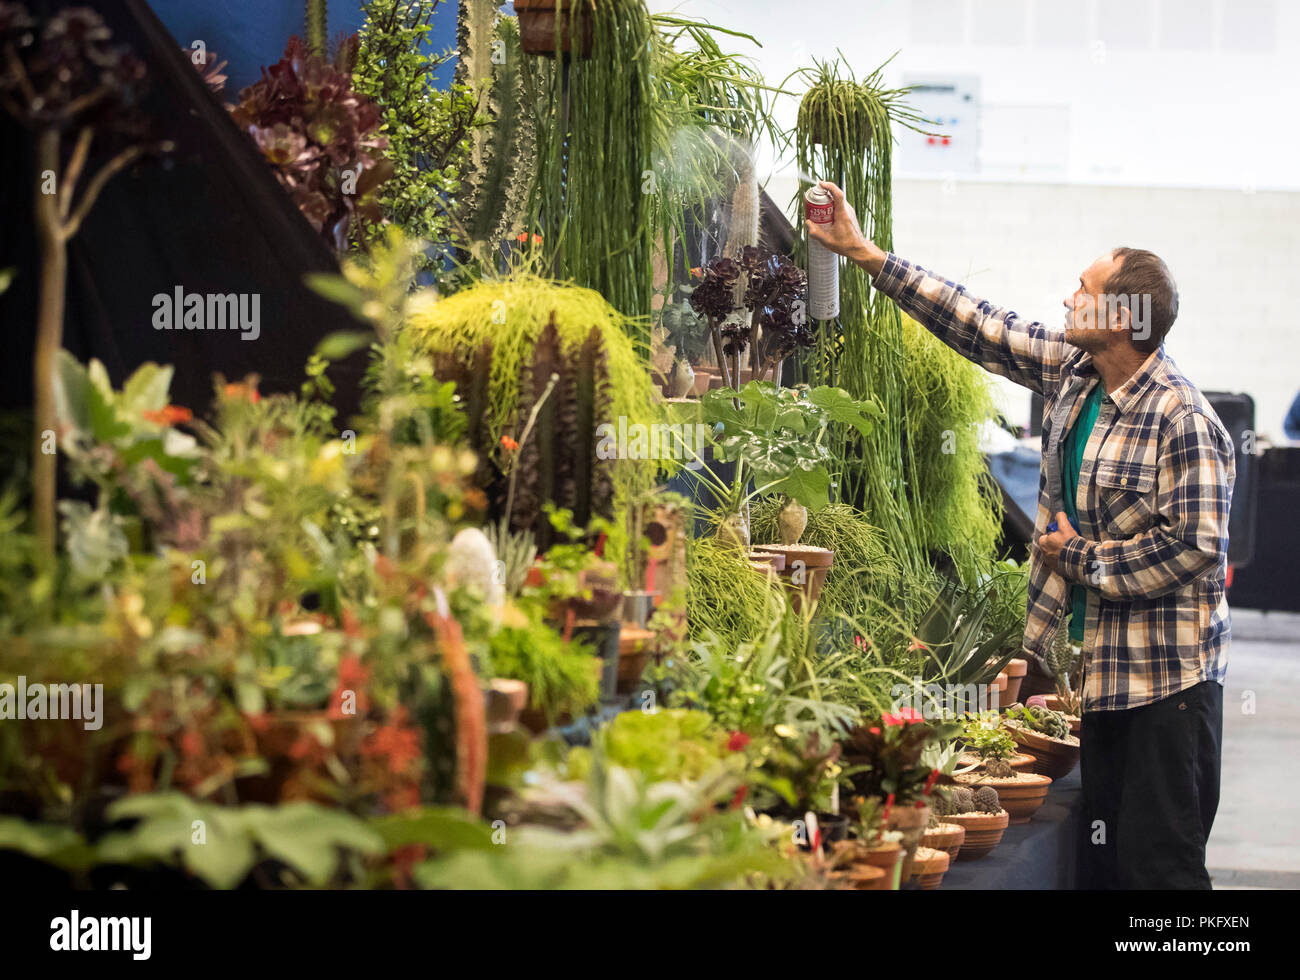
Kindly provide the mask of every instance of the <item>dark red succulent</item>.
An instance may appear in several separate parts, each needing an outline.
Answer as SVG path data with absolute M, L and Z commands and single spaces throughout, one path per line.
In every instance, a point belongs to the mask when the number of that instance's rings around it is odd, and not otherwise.
M 378 221 L 378 212 L 372 213 L 373 192 L 392 170 L 381 152 L 388 142 L 380 133 L 382 118 L 379 107 L 354 90 L 350 72 L 310 53 L 300 38 L 292 37 L 280 62 L 263 69 L 261 79 L 241 91 L 239 105 L 232 107 L 232 118 L 252 137 L 308 221 L 335 249 L 346 249 L 353 220 L 359 215 Z M 338 56 L 345 62 L 354 50 L 354 45 L 342 44 Z

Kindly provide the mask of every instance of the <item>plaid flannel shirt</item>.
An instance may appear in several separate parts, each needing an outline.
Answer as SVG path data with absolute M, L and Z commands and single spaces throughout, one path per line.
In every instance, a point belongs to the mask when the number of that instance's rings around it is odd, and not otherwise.
M 1023 649 L 1040 661 L 1069 610 L 1069 585 L 1077 582 L 1087 587 L 1083 705 L 1085 711 L 1120 710 L 1155 702 L 1209 679 L 1224 683 L 1230 629 L 1225 583 L 1229 510 L 1235 471 L 1234 446 L 1216 413 L 1160 347 L 1123 386 L 1106 397 L 1084 453 L 1076 499 L 1080 536 L 1069 540 L 1059 556 L 1061 574 L 1048 567 L 1035 542 L 1060 509 L 1059 445 L 1077 418 L 1087 393 L 1101 380 L 1089 354 L 1066 343 L 1064 328 L 1050 328 L 968 294 L 966 289 L 890 253 L 873 285 L 963 357 L 1041 394 L 1044 400 L 1043 454 Z

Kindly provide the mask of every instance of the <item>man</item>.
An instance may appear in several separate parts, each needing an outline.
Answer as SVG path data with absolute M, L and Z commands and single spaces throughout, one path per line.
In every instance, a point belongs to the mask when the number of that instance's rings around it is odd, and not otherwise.
M 1032 656 L 1043 655 L 1058 629 L 1068 628 L 1084 650 L 1081 778 L 1084 802 L 1079 847 L 1079 878 L 1082 888 L 1209 888 L 1204 854 L 1219 795 L 1223 691 L 1230 626 L 1224 586 L 1230 497 L 1235 474 L 1233 444 L 1213 410 L 1164 352 L 1163 341 L 1177 314 L 1177 289 L 1163 261 L 1148 251 L 1120 248 L 1097 259 L 1083 273 L 1066 306 L 1064 330 L 1033 322 L 970 295 L 965 288 L 880 249 L 862 235 L 855 212 L 837 185 L 822 181 L 835 200 L 835 219 L 829 226 L 806 222 L 809 236 L 868 271 L 876 288 L 964 357 L 1043 395 L 1044 407 L 1042 474 L 1023 648 Z

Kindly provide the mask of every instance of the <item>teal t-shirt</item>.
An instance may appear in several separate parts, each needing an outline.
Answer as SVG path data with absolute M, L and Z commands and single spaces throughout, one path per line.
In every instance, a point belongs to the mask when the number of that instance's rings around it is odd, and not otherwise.
M 1098 415 L 1104 392 L 1104 385 L 1099 380 L 1085 400 L 1074 425 L 1061 445 L 1062 492 L 1065 512 L 1077 529 L 1078 523 L 1075 501 L 1085 448 Z M 1087 599 L 1085 587 L 1076 584 L 1071 586 L 1071 617 L 1069 627 L 1069 638 L 1076 643 L 1083 643 Z

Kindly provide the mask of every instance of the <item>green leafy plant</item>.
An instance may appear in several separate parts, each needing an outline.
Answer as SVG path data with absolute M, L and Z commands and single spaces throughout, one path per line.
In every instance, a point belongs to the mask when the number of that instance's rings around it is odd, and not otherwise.
M 1010 759 L 1015 753 L 1015 741 L 998 712 L 990 711 L 967 718 L 963 725 L 961 738 L 965 745 L 979 756 L 984 771 L 989 777 L 1004 778 L 1012 774 Z
M 378 206 L 384 217 L 402 228 L 412 238 L 429 244 L 418 260 L 419 270 L 440 273 L 445 244 L 452 234 L 451 200 L 461 193 L 462 177 L 470 158 L 470 138 L 478 134 L 475 96 L 459 78 L 446 89 L 437 87 L 435 74 L 453 59 L 452 51 L 430 54 L 425 47 L 441 0 L 368 0 L 361 9 L 364 16 L 352 79 L 357 92 L 379 106 L 387 144 L 382 151 L 393 173 L 378 190 Z M 378 233 L 374 222 L 366 222 L 361 229 L 361 240 L 372 242 Z
M 868 433 L 880 412 L 873 402 L 852 400 L 843 390 L 828 387 L 808 388 L 781 388 L 770 382 L 749 381 L 739 392 L 725 388 L 708 392 L 701 400 L 703 422 L 714 427 L 715 456 L 720 462 L 736 463 L 731 481 L 723 482 L 705 465 L 691 473 L 712 489 L 719 502 L 721 515 L 739 513 L 749 501 L 767 494 L 787 496 L 815 511 L 828 504 L 834 457 L 827 445 L 829 431 L 835 426 L 849 427 L 860 433 Z M 749 491 L 751 481 L 757 486 Z
M 916 666 L 925 680 L 938 679 L 957 685 L 989 686 L 1019 649 L 1007 649 L 1006 642 L 1017 627 L 1014 623 L 1004 625 L 996 634 L 983 639 L 983 626 L 992 598 L 988 588 L 981 591 L 964 589 L 955 579 L 949 579 L 919 622 L 912 645 L 916 655 Z
M 493 676 L 517 679 L 528 684 L 529 704 L 544 713 L 550 722 L 567 712 L 577 717 L 598 700 L 599 690 L 596 660 L 591 650 L 577 640 L 567 642 L 553 629 L 541 622 L 534 622 L 525 627 L 505 625 L 490 638 L 491 671 Z
M 903 806 L 922 803 L 928 800 L 939 774 L 938 768 L 926 764 L 925 754 L 929 746 L 952 738 L 961 727 L 955 721 L 943 720 L 928 721 L 912 708 L 902 708 L 896 714 L 884 713 L 879 718 L 858 726 L 845 741 L 846 759 L 855 769 L 853 784 L 858 795 L 886 800 L 888 805 Z

